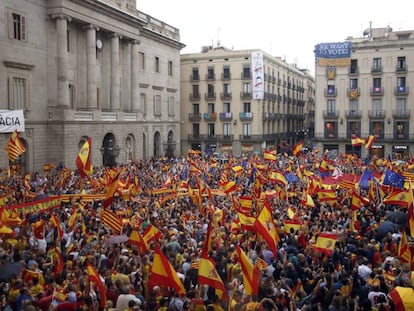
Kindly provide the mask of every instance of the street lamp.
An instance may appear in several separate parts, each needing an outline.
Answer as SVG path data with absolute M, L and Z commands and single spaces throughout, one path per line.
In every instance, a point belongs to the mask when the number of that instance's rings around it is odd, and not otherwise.
M 171 137 L 168 137 L 168 140 L 163 142 L 164 152 L 165 150 L 165 156 L 169 158 L 170 158 L 174 157 L 174 153 L 176 146 L 176 141 L 173 141 Z

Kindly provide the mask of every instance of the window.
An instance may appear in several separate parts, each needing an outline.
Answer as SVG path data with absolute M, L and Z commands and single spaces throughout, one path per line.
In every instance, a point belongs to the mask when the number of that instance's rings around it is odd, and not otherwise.
M 223 112 L 228 113 L 232 112 L 230 110 L 230 103 L 223 103 Z
M 358 101 L 357 99 L 353 99 L 349 101 L 349 108 L 351 112 L 355 112 L 356 113 L 359 109 L 358 105 Z
M 373 69 L 372 67 L 373 71 L 377 72 L 380 71 L 381 71 L 382 67 L 381 69 L 381 58 L 374 58 L 373 61 Z
M 8 95 L 9 107 L 11 109 L 30 110 L 29 85 L 29 81 L 27 77 L 22 75 L 9 75 Z
M 397 70 L 406 70 L 406 57 L 398 57 L 397 60 Z
M 373 91 L 376 92 L 381 92 L 381 78 L 373 78 Z
M 171 97 L 168 97 L 168 115 L 170 116 L 174 116 L 175 114 L 175 98 L 173 96 L 169 96 Z
M 208 123 L 207 126 L 208 134 L 207 132 L 208 136 L 214 136 L 215 134 L 215 124 L 213 123 Z
M 330 94 L 335 94 L 335 86 L 333 85 L 328 85 L 327 88 L 327 93 Z
M 155 95 L 154 98 L 154 115 L 160 116 L 161 114 L 161 95 Z
M 356 59 L 351 59 L 350 69 L 350 73 L 353 74 L 354 74 L 358 72 L 358 60 Z
M 358 79 L 351 79 L 349 80 L 350 84 L 350 89 L 353 90 L 357 89 L 358 87 Z
M 350 136 L 353 135 L 360 136 L 360 122 L 356 121 L 351 121 L 348 123 L 349 127 L 349 132 Z
M 325 125 L 327 138 L 335 138 L 336 136 L 336 131 L 337 133 L 336 127 L 337 129 L 337 123 L 335 122 L 326 122 L 326 124 Z
M 214 113 L 215 111 L 214 103 L 208 103 L 208 113 Z
M 225 96 L 229 96 L 231 93 L 231 85 L 227 83 L 223 84 L 223 95 Z
M 328 116 L 335 116 L 336 104 L 335 100 L 333 99 L 329 99 L 331 100 L 327 100 L 327 110 Z
M 250 94 L 250 83 L 243 83 L 243 94 Z
M 213 84 L 208 84 L 207 89 L 208 97 L 211 98 L 215 97 L 214 86 Z
M 243 105 L 243 112 L 251 112 L 251 106 L 250 102 L 244 102 Z
M 199 75 L 199 71 L 198 68 L 193 68 L 192 71 L 192 80 L 199 81 L 200 79 Z
M 251 128 L 252 128 L 251 123 L 243 123 L 243 136 L 251 136 L 251 131 L 252 133 Z
M 71 51 L 70 38 L 70 32 L 68 28 L 67 33 L 67 52 L 70 52 Z
M 160 72 L 160 62 L 159 57 L 155 57 L 155 72 L 158 73 Z
M 26 17 L 20 14 L 13 12 L 8 12 L 8 29 L 9 39 L 13 39 L 22 41 L 26 41 L 27 39 L 27 34 L 26 30 L 27 28 L 26 21 Z
M 406 112 L 406 98 L 398 98 L 396 102 L 396 106 L 397 112 L 404 113 Z
M 215 79 L 214 69 L 213 67 L 209 67 L 208 69 L 207 78 L 208 80 L 212 80 Z
M 169 61 L 168 64 L 168 74 L 169 76 L 173 76 L 173 65 L 172 61 Z
M 381 115 L 381 100 L 379 99 L 374 99 L 372 102 L 372 106 L 373 110 L 376 115 L 381 116 L 380 113 Z
M 403 121 L 398 121 L 400 122 L 396 122 L 396 133 L 397 139 L 407 139 L 405 138 L 409 136 L 405 134 L 409 133 L 408 132 L 408 125 L 407 123 Z
M 406 77 L 397 77 L 397 92 L 399 92 L 404 93 L 406 90 Z
M 230 79 L 230 68 L 229 66 L 225 66 L 223 69 L 223 79 Z
M 192 110 L 194 114 L 198 114 L 200 113 L 199 104 L 197 103 L 192 105 Z
M 193 123 L 192 128 L 192 133 L 194 137 L 199 137 L 200 133 L 200 127 L 199 123 Z
M 145 54 L 143 52 L 139 52 L 139 63 L 140 69 L 144 70 L 145 68 Z
M 145 93 L 140 93 L 140 101 L 142 109 L 142 112 L 145 117 L 147 113 L 146 94 Z
M 223 126 L 223 135 L 226 136 L 230 136 L 231 134 L 231 123 L 224 123 Z
M 199 85 L 192 85 L 192 94 L 193 98 L 198 98 L 200 97 L 199 90 Z
M 250 66 L 245 66 L 243 67 L 243 71 L 242 75 L 243 73 L 243 78 L 250 78 Z

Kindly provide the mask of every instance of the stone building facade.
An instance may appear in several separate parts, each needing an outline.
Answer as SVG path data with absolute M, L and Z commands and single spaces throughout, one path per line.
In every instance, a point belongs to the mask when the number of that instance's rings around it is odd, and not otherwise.
M 0 80 L 0 110 L 23 110 L 25 121 L 25 130 L 20 134 L 27 151 L 14 163 L 10 163 L 5 153 L 0 156 L 0 168 L 16 163 L 25 171 L 41 170 L 45 163 L 61 163 L 70 168 L 74 168 L 79 149 L 89 136 L 92 140 L 91 154 L 93 166 L 114 165 L 131 160 L 162 156 L 168 151 L 172 155 L 180 153 L 181 122 L 180 109 L 180 51 L 184 46 L 180 41 L 179 30 L 151 16 L 137 10 L 135 0 L 53 0 L 25 1 L 3 0 L 0 4 Z M 0 145 L 5 146 L 11 133 L 0 133 Z

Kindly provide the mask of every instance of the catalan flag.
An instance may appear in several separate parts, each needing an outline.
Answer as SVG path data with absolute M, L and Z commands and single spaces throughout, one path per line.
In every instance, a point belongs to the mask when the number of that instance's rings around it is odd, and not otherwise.
M 81 176 L 83 177 L 91 175 L 93 171 L 93 168 L 91 162 L 91 138 L 89 137 L 83 145 L 80 150 L 77 157 L 75 162 Z
M 23 143 L 20 138 L 18 133 L 16 129 L 11 135 L 7 144 L 4 150 L 7 154 L 10 161 L 15 162 L 18 157 L 26 151 L 26 150 Z
M 405 262 L 410 264 L 411 267 L 412 257 L 412 247 L 408 244 L 408 240 L 405 228 L 401 230 L 401 236 L 398 248 L 398 257 L 404 261 Z
M 236 249 L 241 267 L 243 278 L 243 282 L 246 295 L 258 295 L 259 286 L 260 272 L 257 266 L 253 265 L 249 258 L 241 248 L 237 244 Z
M 114 213 L 108 209 L 104 209 L 101 213 L 101 216 L 100 216 L 102 223 L 106 226 L 111 229 L 114 235 L 118 235 L 121 234 L 122 230 L 122 222 L 120 217 L 119 217 Z
M 389 296 L 390 296 L 393 302 L 394 308 L 395 311 L 407 311 L 414 310 L 414 290 L 412 287 L 408 287 L 396 286 L 389 292 Z
M 407 213 L 408 223 L 411 237 L 414 237 L 414 199 L 412 185 L 410 180 L 409 187 L 409 197 Z
M 233 181 L 230 181 L 226 182 L 223 186 L 222 184 L 221 189 L 224 193 L 228 194 L 236 190 L 237 188 L 236 183 Z

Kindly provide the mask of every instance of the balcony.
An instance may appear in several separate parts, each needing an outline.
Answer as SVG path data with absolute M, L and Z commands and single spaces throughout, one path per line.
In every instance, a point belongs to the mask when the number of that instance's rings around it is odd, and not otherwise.
M 369 110 L 368 113 L 369 118 L 374 119 L 384 119 L 385 117 L 385 111 L 383 110 Z
M 405 73 L 407 72 L 407 68 L 406 64 L 402 64 L 404 65 L 397 65 L 396 68 L 396 73 Z
M 382 66 L 372 66 L 371 69 L 371 73 L 374 74 L 382 74 L 383 71 Z
M 188 141 L 201 141 L 202 139 L 201 135 L 199 133 L 197 134 L 188 134 Z
M 241 112 L 239 115 L 240 120 L 243 121 L 252 121 L 253 119 L 253 113 L 251 112 Z
M 204 120 L 207 121 L 216 121 L 217 117 L 217 114 L 213 112 L 209 113 L 204 113 Z
M 348 72 L 348 74 L 352 76 L 356 76 L 359 75 L 359 68 L 357 67 L 349 67 Z
M 326 97 L 335 97 L 337 96 L 337 92 L 335 88 L 326 88 L 324 91 Z
M 326 119 L 338 119 L 339 115 L 339 111 L 337 110 L 323 110 L 323 117 Z
M 215 100 L 216 98 L 216 94 L 215 92 L 211 92 L 209 93 L 205 93 L 205 99 L 208 100 Z
M 208 73 L 207 75 L 206 73 L 205 79 L 208 81 L 213 81 L 217 78 L 216 77 L 214 73 Z
M 410 110 L 405 110 L 399 109 L 401 110 L 393 110 L 392 114 L 393 118 L 404 119 L 409 119 L 410 117 Z
M 232 93 L 230 92 L 223 92 L 225 93 L 220 93 L 220 98 L 223 100 L 231 100 L 232 98 Z
M 382 87 L 378 86 L 379 87 L 372 87 L 370 90 L 371 97 L 372 96 L 383 96 L 384 94 L 384 89 Z
M 398 86 L 395 88 L 395 92 L 394 92 L 396 96 L 407 95 L 408 95 L 409 91 L 409 87 L 407 86 Z
M 223 74 L 225 73 L 221 74 L 221 80 L 231 80 L 231 74 L 229 73 Z
M 346 110 L 345 113 L 347 119 L 360 119 L 361 117 L 361 111 L 359 110 Z
M 190 81 L 194 82 L 195 81 L 200 81 L 200 77 L 199 74 L 192 74 L 194 75 L 190 75 Z
M 242 142 L 263 142 L 264 140 L 264 136 L 262 135 L 239 135 L 239 140 Z
M 240 96 L 242 100 L 247 100 L 252 99 L 252 93 L 250 92 L 242 92 L 241 91 Z
M 189 97 L 190 101 L 200 101 L 201 97 L 200 98 L 200 93 L 196 93 L 192 94 L 189 94 Z
M 241 74 L 241 78 L 242 80 L 246 80 L 251 79 L 251 73 L 250 71 L 248 72 L 242 72 Z
M 358 98 L 360 95 L 360 89 L 358 88 L 349 88 L 351 89 L 347 89 L 347 96 L 351 98 Z
M 219 113 L 219 119 L 222 121 L 231 121 L 233 118 L 233 114 L 230 112 L 222 112 L 224 113 Z
M 234 140 L 234 135 L 219 135 L 219 139 L 220 141 L 229 142 Z
M 189 121 L 201 121 L 201 113 L 189 113 Z

